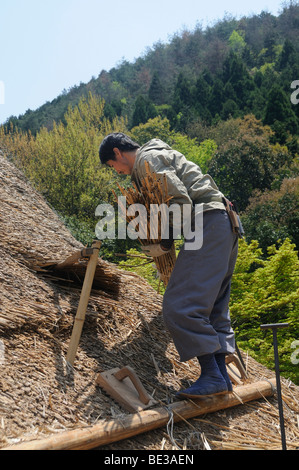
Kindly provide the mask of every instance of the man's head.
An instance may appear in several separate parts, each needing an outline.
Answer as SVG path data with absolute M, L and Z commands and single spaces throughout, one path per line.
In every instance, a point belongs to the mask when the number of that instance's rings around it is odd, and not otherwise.
M 122 133 L 112 133 L 105 137 L 100 146 L 99 153 L 100 159 L 102 164 L 106 164 L 111 167 L 112 167 L 120 174 L 124 174 L 128 175 L 131 174 L 134 162 L 136 155 L 136 151 L 141 147 L 129 137 Z

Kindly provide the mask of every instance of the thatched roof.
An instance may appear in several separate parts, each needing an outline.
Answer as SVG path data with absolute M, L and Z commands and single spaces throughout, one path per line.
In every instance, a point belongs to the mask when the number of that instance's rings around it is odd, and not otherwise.
M 5 354 L 0 357 L 1 370 L 0 381 L 0 447 L 53 434 L 62 430 L 91 425 L 100 420 L 116 418 L 126 412 L 95 384 L 97 373 L 111 368 L 129 365 L 134 368 L 146 389 L 161 403 L 174 401 L 174 392 L 196 378 L 199 372 L 196 361 L 180 364 L 173 344 L 164 326 L 161 314 L 162 298 L 142 279 L 136 275 L 119 270 L 116 266 L 99 259 L 95 284 L 89 301 L 86 319 L 73 371 L 67 368 L 65 359 L 81 291 L 84 261 L 77 262 L 73 268 L 62 272 L 55 271 L 55 266 L 83 247 L 75 240 L 41 195 L 33 189 L 21 172 L 0 154 L 0 345 Z M 280 448 L 279 425 L 276 397 L 216 413 L 201 419 L 175 425 L 172 437 L 163 429 L 105 447 L 115 449 L 172 449 L 174 439 L 179 448 L 203 449 L 204 436 L 213 449 L 236 447 Z M 288 445 L 295 448 L 299 440 L 296 418 L 298 411 L 298 387 L 284 381 L 283 391 L 286 405 L 286 422 Z M 250 381 L 275 375 L 245 355 Z

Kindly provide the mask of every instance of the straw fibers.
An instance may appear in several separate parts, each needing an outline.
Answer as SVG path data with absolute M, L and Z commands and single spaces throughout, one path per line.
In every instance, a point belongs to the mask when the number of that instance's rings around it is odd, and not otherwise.
M 74 239 L 41 195 L 32 188 L 21 172 L 0 154 L 0 371 L 0 449 L 19 442 L 50 436 L 62 431 L 92 425 L 103 420 L 119 419 L 127 413 L 94 383 L 99 372 L 126 365 L 133 367 L 146 389 L 158 402 L 158 406 L 174 401 L 174 392 L 197 378 L 198 368 L 196 361 L 179 364 L 176 351 L 164 326 L 161 314 L 162 298 L 142 279 L 133 273 L 125 272 L 99 258 L 97 281 L 92 291 L 74 368 L 67 367 L 65 359 L 80 296 L 82 283 L 79 264 L 86 262 L 79 260 L 73 263 L 75 274 L 69 265 L 67 272 L 55 269 L 58 265 L 83 247 Z M 126 440 L 105 446 L 105 449 L 231 449 L 281 449 L 276 396 L 270 399 L 263 399 L 196 419 L 186 421 Z M 299 447 L 298 411 L 299 388 L 284 380 L 283 388 L 287 442 L 288 448 L 293 449 Z M 274 374 L 246 356 L 246 351 L 242 356 L 247 365 L 250 381 L 274 377 Z
M 162 227 L 163 223 L 167 223 L 167 218 L 164 222 L 162 217 L 166 214 L 165 209 L 171 199 L 168 194 L 167 182 L 165 177 L 159 178 L 156 173 L 151 172 L 149 164 L 145 161 L 146 172 L 146 176 L 141 179 L 139 188 L 133 182 L 133 188 L 126 189 L 118 185 L 122 195 L 126 197 L 126 202 L 128 206 L 136 204 L 140 204 L 146 208 L 147 214 L 147 218 L 146 222 L 140 219 L 138 226 L 138 231 L 141 235 L 139 240 L 142 245 L 157 244 L 161 242 Z M 165 287 L 166 287 L 169 281 L 176 259 L 175 248 L 173 244 L 171 250 L 164 255 L 153 259 L 160 277 Z M 157 220 L 157 224 L 151 224 L 151 214 L 154 214 L 154 207 L 162 209 L 158 212 L 156 209 Z M 126 215 L 127 222 L 130 223 L 134 216 L 127 215 L 126 207 L 122 207 L 122 213 Z M 117 198 L 115 191 L 114 193 L 116 200 Z

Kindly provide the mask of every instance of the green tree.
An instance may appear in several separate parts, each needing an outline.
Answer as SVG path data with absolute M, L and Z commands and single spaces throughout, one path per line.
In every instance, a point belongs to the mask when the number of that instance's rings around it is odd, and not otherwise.
M 266 50 L 265 58 L 267 61 L 268 62 L 272 63 L 275 61 L 276 57 L 276 43 L 277 35 L 272 31 L 270 32 L 268 32 L 265 38 L 264 43 Z
M 133 128 L 130 132 L 130 136 L 141 145 L 154 138 L 158 138 L 169 144 L 171 146 L 176 150 L 180 152 L 188 159 L 199 165 L 202 171 L 206 172 L 210 161 L 216 152 L 217 146 L 215 142 L 211 139 L 207 139 L 199 144 L 196 138 L 192 139 L 185 135 L 171 130 L 169 121 L 165 118 L 163 120 L 160 116 L 153 119 L 151 119 L 146 123 Z
M 212 116 L 208 108 L 210 99 L 211 87 L 206 80 L 206 75 L 202 73 L 197 80 L 194 88 L 193 95 L 193 108 L 203 121 L 210 123 Z
M 217 149 L 217 145 L 213 140 L 209 139 L 202 141 L 199 145 L 197 139 L 191 139 L 188 137 L 179 133 L 172 133 L 172 141 L 171 145 L 177 150 L 183 154 L 187 159 L 193 162 L 198 165 L 203 173 L 207 173 L 209 165 L 209 163 L 215 154 Z
M 260 192 L 250 199 L 250 203 L 246 210 L 242 215 L 242 221 L 245 229 L 247 241 L 258 240 L 262 249 L 266 251 L 267 247 L 277 242 L 277 240 L 284 240 L 288 237 L 299 249 L 299 215 L 298 211 L 299 203 L 299 177 L 284 180 L 279 190 Z
M 286 39 L 284 43 L 284 45 L 278 60 L 277 63 L 277 67 L 280 71 L 288 67 L 289 66 L 294 66 L 298 60 L 298 56 L 295 48 L 292 42 L 288 39 Z
M 162 118 L 159 116 L 152 119 L 150 119 L 145 123 L 135 127 L 131 129 L 129 133 L 132 139 L 142 145 L 154 138 L 158 138 L 168 143 L 170 140 L 171 132 L 170 128 L 170 124 L 167 118 Z
M 232 283 L 230 311 L 239 347 L 246 351 L 267 367 L 274 368 L 273 339 L 271 335 L 265 336 L 261 333 L 260 325 L 266 323 L 288 322 L 290 326 L 279 338 L 280 361 L 281 373 L 299 385 L 299 376 L 298 369 L 291 361 L 292 350 L 291 346 L 294 340 L 298 339 L 299 329 L 298 321 L 299 301 L 299 269 L 298 252 L 287 238 L 279 247 L 273 246 L 268 248 L 267 253 L 263 253 L 257 242 L 253 241 L 249 244 L 243 241 L 240 242 L 239 255 Z
M 135 103 L 135 107 L 132 119 L 132 127 L 138 126 L 138 125 L 142 123 L 146 123 L 149 119 L 154 118 L 157 114 L 156 108 L 155 107 L 153 103 L 147 98 L 141 95 L 139 95 L 136 100 Z
M 234 30 L 230 36 L 229 39 L 229 45 L 232 51 L 233 52 L 238 55 L 241 56 L 245 48 L 246 44 L 245 40 L 244 39 L 244 31 L 239 32 L 235 30 Z
M 281 88 L 278 84 L 274 84 L 269 92 L 267 104 L 265 112 L 264 123 L 271 126 L 275 133 L 276 139 L 282 144 L 286 143 L 290 134 L 298 134 L 298 124 L 296 116 L 294 112 L 290 101 L 285 94 Z
M 224 88 L 224 84 L 222 80 L 218 77 L 214 80 L 214 82 L 212 86 L 209 103 L 209 110 L 211 113 L 213 117 L 220 116 L 221 113 L 223 108 L 223 104 L 225 100 Z
M 150 100 L 156 105 L 161 105 L 166 102 L 165 101 L 165 91 L 160 79 L 158 72 L 154 72 L 153 76 L 149 90 L 149 94 L 148 95 Z
M 221 190 L 228 197 L 235 201 L 241 211 L 245 210 L 254 189 L 258 189 L 263 190 L 271 187 L 271 184 L 275 178 L 280 167 L 293 159 L 286 148 L 280 146 L 275 147 L 271 144 L 270 139 L 272 135 L 270 128 L 265 126 L 253 116 L 247 116 L 243 119 L 232 119 L 224 123 L 219 124 L 211 135 L 214 135 L 214 140 L 218 145 L 218 149 L 209 166 L 209 172 L 214 178 Z M 216 133 L 218 127 L 221 138 Z
M 231 91 L 227 98 L 232 99 L 236 102 L 237 106 L 245 112 L 250 110 L 253 102 L 255 98 L 255 94 L 259 93 L 254 81 L 247 70 L 245 65 L 241 58 L 236 55 L 237 54 L 230 53 L 225 60 L 223 65 L 222 80 L 225 86 L 231 86 Z
M 193 118 L 193 111 L 192 113 L 193 106 L 192 87 L 190 82 L 183 73 L 180 73 L 178 77 L 174 88 L 172 100 L 172 105 L 173 109 L 176 114 L 176 120 L 174 123 L 174 127 L 177 131 L 184 132 L 189 123 Z

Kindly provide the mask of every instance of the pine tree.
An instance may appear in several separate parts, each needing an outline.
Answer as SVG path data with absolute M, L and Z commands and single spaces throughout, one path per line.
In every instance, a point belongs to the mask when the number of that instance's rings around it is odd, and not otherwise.
M 193 104 L 192 101 L 192 94 L 191 87 L 189 82 L 186 78 L 183 73 L 180 73 L 177 80 L 174 90 L 173 101 L 173 105 L 174 109 L 177 113 L 181 112 L 184 107 L 189 107 Z
M 239 108 L 247 110 L 251 105 L 254 98 L 255 93 L 258 93 L 258 91 L 254 81 L 248 72 L 244 63 L 241 58 L 236 55 L 237 54 L 230 53 L 227 57 L 224 63 L 223 68 L 222 79 L 225 84 L 229 83 L 234 91 L 235 96 L 230 96 L 227 98 L 233 99 L 236 103 Z
M 275 132 L 278 140 L 280 144 L 286 143 L 289 134 L 293 135 L 298 133 L 298 122 L 290 101 L 279 85 L 275 83 L 272 87 L 269 93 L 268 98 L 267 104 L 265 112 L 264 123 L 271 126 Z
M 132 119 L 132 127 L 138 126 L 138 125 L 142 123 L 146 123 L 148 120 L 153 118 L 157 116 L 157 112 L 154 105 L 149 99 L 144 97 L 141 95 L 139 95 L 136 100 L 135 103 L 135 107 Z
M 211 89 L 210 85 L 206 81 L 204 74 L 201 74 L 198 79 L 195 85 L 193 93 L 193 107 L 201 119 L 206 122 L 210 123 L 212 118 L 211 114 L 208 108 L 210 99 Z
M 291 66 L 298 61 L 296 61 L 296 56 L 297 56 L 295 48 L 290 40 L 286 39 L 284 46 L 279 59 L 278 62 L 278 70 L 281 70 L 280 71 L 285 68 L 289 65 Z
M 162 105 L 165 101 L 165 92 L 158 73 L 154 72 L 153 76 L 149 90 L 149 95 L 148 93 L 149 98 L 154 104 L 158 105 Z
M 229 44 L 233 52 L 238 55 L 241 56 L 245 48 L 246 44 L 246 43 L 243 36 L 244 36 L 244 31 L 243 31 L 240 33 L 235 30 L 234 30 L 231 35 L 229 39 Z

